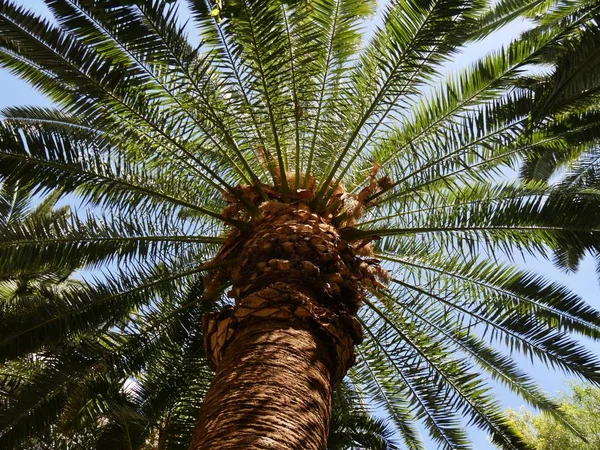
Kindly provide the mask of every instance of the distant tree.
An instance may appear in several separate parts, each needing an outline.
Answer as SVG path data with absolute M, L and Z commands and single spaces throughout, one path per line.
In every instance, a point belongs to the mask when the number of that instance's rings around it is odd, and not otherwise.
M 537 450 L 596 450 L 600 448 L 600 388 L 589 385 L 573 385 L 571 393 L 560 398 L 559 402 L 560 408 L 573 424 L 577 424 L 581 437 L 547 414 L 536 415 L 529 411 L 510 411 L 509 416 L 514 425 L 522 431 L 524 438 L 531 446 Z

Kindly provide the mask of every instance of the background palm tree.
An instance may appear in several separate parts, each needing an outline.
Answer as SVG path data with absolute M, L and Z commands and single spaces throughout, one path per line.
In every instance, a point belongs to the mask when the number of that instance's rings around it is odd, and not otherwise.
M 318 438 L 313 448 L 325 447 L 332 386 L 342 378 L 355 353 L 358 359 L 345 378 L 355 395 L 343 397 L 354 404 L 379 405 L 407 448 L 423 448 L 418 421 L 443 448 L 469 448 L 464 422 L 479 426 L 504 448 L 527 448 L 490 393 L 493 378 L 540 409 L 568 422 L 507 352 L 522 351 L 536 361 L 598 383 L 599 361 L 568 334 L 600 337 L 600 314 L 562 287 L 502 261 L 522 252 L 540 252 L 563 247 L 594 251 L 598 248 L 598 196 L 577 186 L 561 190 L 536 182 L 516 185 L 502 176 L 504 167 L 515 167 L 531 152 L 532 90 L 512 88 L 528 65 L 544 62 L 546 54 L 581 22 L 547 26 L 439 81 L 439 70 L 468 43 L 484 37 L 518 15 L 565 14 L 582 3 L 568 1 L 566 9 L 544 1 L 396 1 L 384 7 L 383 22 L 368 43 L 361 43 L 361 27 L 373 4 L 351 0 L 269 1 L 188 4 L 203 42 L 197 49 L 188 44 L 174 7 L 156 2 L 127 6 L 63 0 L 47 1 L 57 23 L 50 23 L 5 0 L 0 0 L 0 63 L 50 96 L 60 109 L 18 107 L 4 110 L 0 133 L 0 175 L 6 180 L 64 192 L 80 205 L 68 221 L 11 229 L 2 246 L 5 267 L 67 266 L 94 270 L 87 283 L 28 307 L 3 311 L 0 356 L 8 367 L 28 359 L 42 371 L 25 385 L 4 388 L 12 400 L 0 436 L 0 447 L 13 448 L 47 431 L 83 406 L 59 398 L 73 380 L 82 381 L 78 397 L 94 415 L 70 416 L 84 430 L 102 416 L 124 431 L 121 411 L 141 411 L 126 395 L 105 393 L 134 374 L 149 397 L 171 396 L 161 404 L 184 408 L 175 418 L 190 431 L 199 413 L 198 448 L 241 448 L 238 439 L 265 437 L 251 428 L 260 422 L 275 427 L 277 401 L 256 407 L 257 399 L 283 400 L 292 420 L 283 426 L 306 428 Z M 244 336 L 276 336 L 280 329 L 293 329 L 316 354 L 316 364 L 289 341 L 298 362 L 277 368 L 288 375 L 289 395 L 251 397 L 222 382 L 240 366 L 231 347 L 246 354 Z M 224 427 L 211 425 L 208 416 L 227 404 L 227 394 L 232 408 L 254 407 L 256 414 Z M 219 369 L 203 410 L 199 408 L 209 379 L 199 343 L 207 340 L 208 360 Z M 180 439 L 191 434 L 163 423 L 164 448 L 188 447 Z M 254 309 L 251 317 L 279 314 L 286 320 L 255 319 L 237 334 L 230 325 L 243 320 L 244 308 Z M 240 371 L 238 379 L 265 392 L 264 373 Z M 143 426 L 140 441 L 117 439 L 133 448 L 156 442 L 151 427 Z M 322 390 L 301 383 L 303 368 L 320 371 Z M 180 376 L 175 390 L 146 381 Z M 594 25 L 599 6 L 590 2 L 585 24 Z M 284 280 L 287 301 L 267 290 Z M 49 348 L 61 349 L 41 363 L 34 357 Z M 316 408 L 288 401 L 314 396 Z M 205 319 L 202 333 L 199 319 L 205 311 L 224 310 Z M 297 291 L 307 312 L 300 320 Z M 282 344 L 270 340 L 267 349 L 282 351 Z M 267 307 L 261 302 L 267 292 L 273 294 Z M 191 397 L 198 409 L 183 407 Z M 164 408 L 152 416 L 164 420 Z M 311 420 L 321 431 L 305 427 Z M 275 428 L 273 436 L 290 436 Z

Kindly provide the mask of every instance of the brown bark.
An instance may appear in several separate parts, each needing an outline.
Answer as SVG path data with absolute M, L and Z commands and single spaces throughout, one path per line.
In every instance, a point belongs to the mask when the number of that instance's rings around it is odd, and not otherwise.
M 217 261 L 235 253 L 240 263 L 235 268 L 217 272 L 209 286 L 231 280 L 235 304 L 203 318 L 205 348 L 209 363 L 216 371 L 216 376 L 206 396 L 190 450 L 322 450 L 326 448 L 330 417 L 332 387 L 339 383 L 355 360 L 353 346 L 362 340 L 362 330 L 355 316 L 364 293 L 364 283 L 377 284 L 378 266 L 375 260 L 360 258 L 356 252 L 368 253 L 362 243 L 354 247 L 342 239 L 331 221 L 313 212 L 304 204 L 288 205 L 277 202 L 265 202 L 260 205 L 264 218 L 254 223 L 252 232 L 245 234 L 234 231 L 217 256 Z
M 308 323 L 300 320 L 286 321 L 268 318 L 261 321 L 252 321 L 248 326 L 237 331 L 220 363 L 214 380 L 206 396 L 198 426 L 191 446 L 191 450 L 241 450 L 245 449 L 302 450 L 324 450 L 326 446 L 331 408 L 331 363 L 327 344 Z

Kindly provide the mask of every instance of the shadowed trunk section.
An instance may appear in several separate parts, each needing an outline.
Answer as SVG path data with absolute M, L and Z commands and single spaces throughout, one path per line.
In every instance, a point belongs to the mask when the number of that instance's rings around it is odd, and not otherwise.
M 214 380 L 204 401 L 198 426 L 191 446 L 191 450 L 242 450 L 246 449 L 299 450 L 324 450 L 326 446 L 331 410 L 331 363 L 327 343 L 306 323 L 300 320 L 286 321 L 268 318 L 260 321 L 252 321 L 248 326 L 237 331 L 220 363 Z

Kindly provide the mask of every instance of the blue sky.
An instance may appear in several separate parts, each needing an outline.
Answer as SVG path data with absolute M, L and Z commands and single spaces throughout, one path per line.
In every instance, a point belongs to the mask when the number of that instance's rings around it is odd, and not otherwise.
M 583 261 L 578 272 L 574 274 L 568 274 L 555 268 L 548 259 L 540 258 L 527 258 L 522 261 L 517 261 L 529 269 L 567 286 L 596 308 L 600 308 L 600 291 L 598 277 L 596 273 L 593 258 L 589 257 Z M 51 106 L 50 102 L 42 95 L 4 70 L 0 68 L 0 108 L 16 105 L 32 105 Z M 528 26 L 523 22 L 516 22 L 511 24 L 499 33 L 495 34 L 489 38 L 468 48 L 466 52 L 449 63 L 448 70 L 460 67 L 508 41 Z M 551 372 L 539 365 L 532 366 L 522 356 L 515 356 L 516 360 L 522 363 L 524 368 L 531 368 L 530 372 L 547 392 L 554 395 L 560 390 L 566 390 L 565 376 L 558 372 Z M 503 389 L 498 387 L 497 392 L 503 406 L 518 409 L 523 403 L 520 399 Z M 478 432 L 474 434 L 476 450 L 490 450 L 495 448 L 487 440 L 483 433 Z M 27 6 L 37 11 L 46 11 L 40 0 L 20 0 L 19 4 Z M 596 343 L 588 347 L 597 353 L 600 353 L 600 344 Z M 437 448 L 430 442 L 427 448 L 432 450 Z

